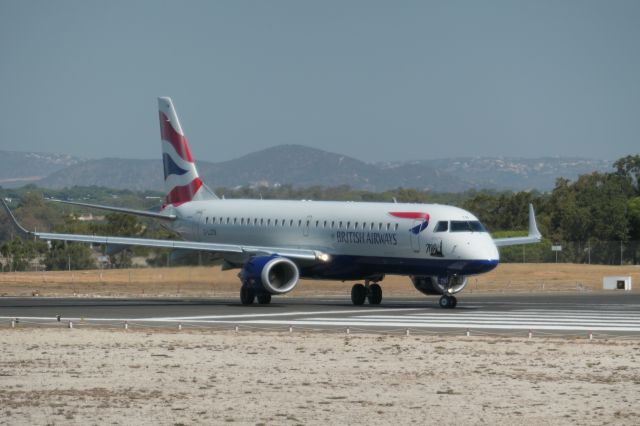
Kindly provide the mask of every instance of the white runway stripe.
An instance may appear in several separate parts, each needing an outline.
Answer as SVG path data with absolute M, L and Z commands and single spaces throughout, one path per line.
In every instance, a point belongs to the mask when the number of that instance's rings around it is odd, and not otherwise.
M 640 332 L 640 312 L 610 312 L 584 310 L 576 311 L 567 310 L 555 311 L 528 310 L 524 311 L 494 311 L 436 310 L 420 313 L 421 308 L 374 309 L 356 308 L 343 310 L 305 311 L 219 315 L 211 315 L 167 317 L 127 318 L 63 318 L 63 322 L 82 320 L 86 322 L 112 323 L 128 321 L 130 323 L 174 323 L 209 324 L 269 326 L 332 327 L 447 329 L 562 331 L 623 332 L 634 333 Z M 47 317 L 21 317 L 20 320 L 26 322 L 52 322 L 55 318 Z M 10 320 L 14 317 L 0 317 L 0 319 Z

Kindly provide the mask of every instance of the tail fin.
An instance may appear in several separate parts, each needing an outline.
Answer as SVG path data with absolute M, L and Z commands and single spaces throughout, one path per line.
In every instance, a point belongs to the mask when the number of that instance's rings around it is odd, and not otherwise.
M 198 173 L 171 99 L 167 97 L 159 97 L 158 101 L 164 171 L 165 187 L 167 194 L 165 204 L 177 206 L 195 200 L 205 200 L 218 198 L 201 180 Z

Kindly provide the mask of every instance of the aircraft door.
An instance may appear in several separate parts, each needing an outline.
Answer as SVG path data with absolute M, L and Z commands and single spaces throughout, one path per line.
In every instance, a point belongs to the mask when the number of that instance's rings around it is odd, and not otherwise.
M 303 224 L 303 235 L 306 237 L 310 236 L 309 235 L 309 231 L 311 224 L 312 220 L 312 216 L 310 215 L 309 217 L 308 215 Z
M 411 246 L 414 252 L 418 253 L 419 252 L 420 252 L 421 245 L 420 238 L 421 232 L 419 232 L 420 229 L 423 222 L 422 220 L 415 220 L 412 227 L 410 231 Z M 414 232 L 415 229 L 418 232 Z
M 200 233 L 202 217 L 202 211 L 197 211 L 192 217 L 192 225 L 193 239 L 196 241 L 200 241 L 201 239 Z

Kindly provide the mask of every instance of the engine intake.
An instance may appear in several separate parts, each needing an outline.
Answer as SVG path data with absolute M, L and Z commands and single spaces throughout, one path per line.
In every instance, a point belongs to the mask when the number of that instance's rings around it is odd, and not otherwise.
M 257 291 L 266 292 L 272 294 L 283 294 L 292 290 L 297 284 L 299 280 L 299 270 L 295 263 L 288 259 L 277 255 L 269 256 L 257 256 L 250 259 L 243 265 L 240 275 L 243 284 L 252 288 Z
M 446 293 L 451 294 L 457 293 L 463 290 L 467 284 L 468 280 L 467 276 L 451 276 L 447 277 L 427 276 L 428 277 L 420 276 L 412 276 L 411 279 L 415 288 L 422 293 L 428 295 L 442 295 Z

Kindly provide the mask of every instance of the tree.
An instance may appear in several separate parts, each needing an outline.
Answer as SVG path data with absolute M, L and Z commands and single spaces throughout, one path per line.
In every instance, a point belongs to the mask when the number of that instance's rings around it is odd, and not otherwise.
M 97 267 L 91 250 L 88 246 L 84 244 L 55 241 L 51 243 L 51 248 L 48 252 L 45 258 L 45 263 L 47 270 L 64 270 L 71 269 L 76 270 L 93 269 Z
M 0 248 L 0 253 L 9 263 L 9 271 L 23 271 L 27 270 L 31 261 L 35 259 L 40 255 L 46 252 L 47 248 L 47 243 L 39 240 L 24 240 L 18 237 L 4 243 Z
M 640 194 L 640 189 L 639 185 L 640 179 L 640 155 L 628 155 L 628 156 L 618 159 L 614 164 L 617 174 L 626 178 L 629 180 L 634 189 L 636 194 Z

